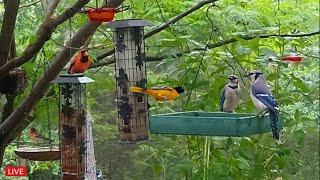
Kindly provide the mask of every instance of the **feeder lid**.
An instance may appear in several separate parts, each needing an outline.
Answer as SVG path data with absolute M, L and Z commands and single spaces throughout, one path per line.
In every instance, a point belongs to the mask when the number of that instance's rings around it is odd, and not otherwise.
M 107 27 L 112 28 L 118 28 L 133 27 L 137 27 L 152 26 L 153 24 L 147 21 L 140 19 L 127 19 L 125 20 L 116 20 L 111 22 L 107 24 Z
M 94 80 L 88 77 L 84 76 L 83 77 L 83 73 L 78 73 L 80 74 L 62 74 L 54 80 L 53 79 L 52 83 L 57 84 L 64 84 L 68 83 L 73 84 L 84 84 L 94 82 Z

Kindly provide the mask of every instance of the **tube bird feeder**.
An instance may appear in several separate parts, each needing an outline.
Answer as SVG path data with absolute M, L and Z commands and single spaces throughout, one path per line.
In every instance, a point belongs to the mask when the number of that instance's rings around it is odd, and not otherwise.
M 110 22 L 106 27 L 114 28 L 115 57 L 116 95 L 116 99 L 118 110 L 118 125 L 120 137 L 120 140 L 132 142 L 148 139 L 148 132 L 149 128 L 148 121 L 148 104 L 147 96 L 143 94 L 133 94 L 130 90 L 130 86 L 146 87 L 147 80 L 146 71 L 146 66 L 144 60 L 145 55 L 144 34 L 144 26 L 152 25 L 148 22 L 143 20 L 133 19 L 129 19 L 127 20 L 122 20 Z
M 94 81 L 93 80 L 80 74 L 69 74 L 67 75 L 61 75 L 56 79 L 52 82 L 59 85 L 60 89 L 60 118 L 59 127 L 60 131 L 59 135 L 60 139 L 61 161 L 61 169 L 62 179 L 84 179 L 87 173 L 87 133 L 92 130 L 87 128 L 87 123 L 86 119 L 87 115 L 86 102 L 86 84 Z

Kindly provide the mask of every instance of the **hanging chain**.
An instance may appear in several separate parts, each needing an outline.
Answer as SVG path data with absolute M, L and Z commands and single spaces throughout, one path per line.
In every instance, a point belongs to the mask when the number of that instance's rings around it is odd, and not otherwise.
M 47 117 L 48 125 L 49 137 L 49 141 L 50 149 L 52 148 L 52 144 L 51 131 L 51 127 L 50 112 L 49 103 L 49 99 L 50 98 L 46 97 L 46 105 Z M 49 66 L 48 62 L 46 60 L 45 63 L 45 74 L 47 70 L 48 70 Z
M 187 109 L 189 102 L 190 101 L 194 86 L 197 80 L 198 76 L 200 72 L 200 69 L 203 63 L 204 57 L 205 54 L 212 37 L 214 32 L 215 32 L 215 28 L 213 27 L 215 27 L 212 20 L 210 18 L 208 14 L 210 9 L 211 8 L 217 6 L 214 3 L 208 7 L 206 11 L 206 15 L 207 17 L 211 22 L 211 30 L 210 35 L 206 43 L 205 48 L 201 55 L 201 58 L 200 63 L 197 70 L 196 75 L 192 83 L 189 95 L 187 100 L 186 105 L 183 111 L 187 110 Z M 185 72 L 184 77 L 186 74 Z
M 68 21 L 69 27 L 69 56 L 71 59 L 72 55 L 71 40 L 73 32 L 72 31 L 72 24 L 71 17 Z

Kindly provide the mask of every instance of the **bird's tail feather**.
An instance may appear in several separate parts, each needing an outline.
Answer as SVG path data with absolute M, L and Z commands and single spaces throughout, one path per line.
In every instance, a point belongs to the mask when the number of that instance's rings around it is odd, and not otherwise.
M 274 139 L 279 140 L 280 136 L 279 133 L 278 124 L 277 126 L 278 121 L 278 117 L 277 113 L 273 111 L 269 111 L 270 119 L 270 124 L 273 136 L 273 138 L 276 138 Z
M 144 88 L 142 88 L 133 86 L 131 87 L 130 88 L 131 92 L 138 93 L 144 92 Z

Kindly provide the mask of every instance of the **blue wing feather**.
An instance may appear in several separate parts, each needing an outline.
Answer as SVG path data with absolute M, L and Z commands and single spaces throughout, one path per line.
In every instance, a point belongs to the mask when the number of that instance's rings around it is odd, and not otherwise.
M 275 111 L 273 112 L 278 112 L 278 110 L 279 108 L 277 103 L 275 99 L 270 93 L 264 92 L 259 91 L 257 88 L 252 87 L 252 92 L 255 97 L 260 101 L 270 110 Z
M 223 111 L 223 107 L 225 99 L 225 92 L 226 88 L 224 88 L 222 94 L 221 93 L 220 104 L 220 111 Z

